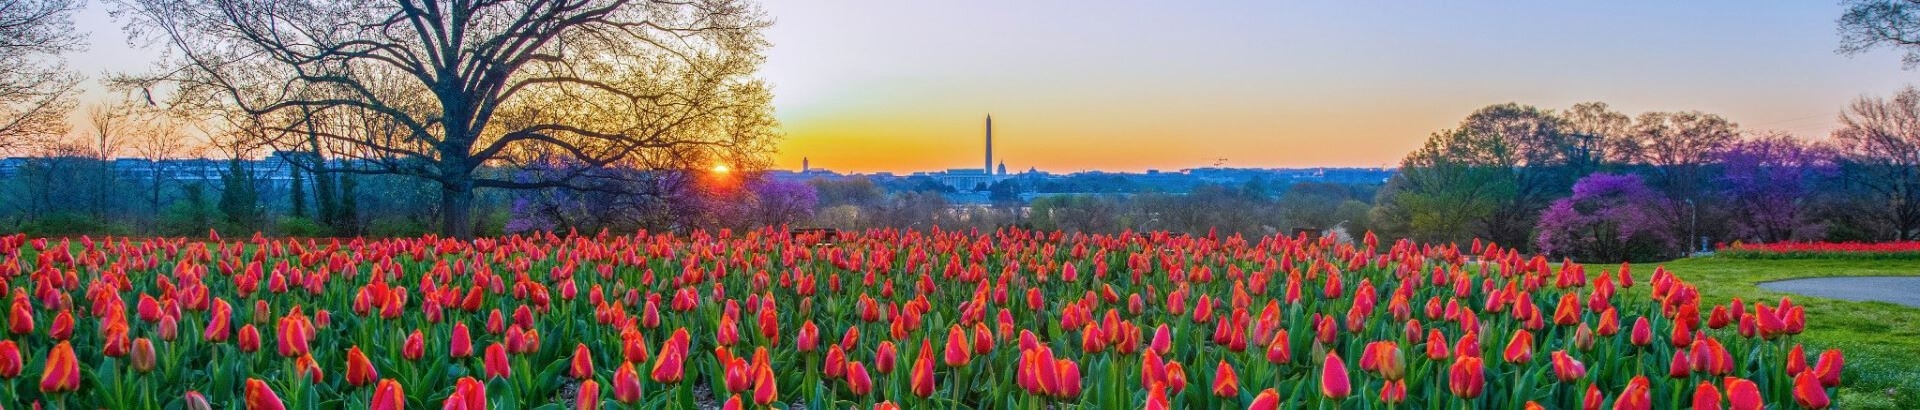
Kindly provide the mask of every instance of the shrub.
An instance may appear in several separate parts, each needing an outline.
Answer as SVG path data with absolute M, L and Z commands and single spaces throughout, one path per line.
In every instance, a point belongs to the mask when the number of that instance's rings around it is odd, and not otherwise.
M 1580 179 L 1573 187 L 1573 195 L 1556 201 L 1541 214 L 1536 245 L 1541 252 L 1585 262 L 1610 262 L 1656 260 L 1676 255 L 1678 243 L 1660 215 L 1659 206 L 1667 202 L 1662 195 L 1646 187 L 1638 176 L 1596 173 Z

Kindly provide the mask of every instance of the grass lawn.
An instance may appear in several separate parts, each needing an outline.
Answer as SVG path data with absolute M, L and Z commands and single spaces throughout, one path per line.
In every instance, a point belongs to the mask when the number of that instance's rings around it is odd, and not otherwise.
M 1784 296 L 1792 296 L 1795 302 L 1803 305 L 1807 316 L 1807 327 L 1797 340 L 1806 345 L 1809 359 L 1828 348 L 1839 348 L 1845 353 L 1846 364 L 1837 406 L 1849 409 L 1920 409 L 1920 309 L 1881 302 L 1857 302 L 1788 294 L 1766 290 L 1756 286 L 1762 282 L 1798 278 L 1838 276 L 1920 276 L 1920 260 L 1816 259 L 1759 260 L 1705 257 L 1633 266 L 1634 277 L 1644 280 L 1658 264 L 1700 289 L 1704 306 L 1724 304 L 1736 296 L 1751 303 L 1757 301 L 1774 302 Z M 1591 273 L 1601 269 L 1617 270 L 1618 265 L 1594 265 L 1587 267 Z M 1644 290 L 1637 288 L 1628 294 L 1645 295 Z

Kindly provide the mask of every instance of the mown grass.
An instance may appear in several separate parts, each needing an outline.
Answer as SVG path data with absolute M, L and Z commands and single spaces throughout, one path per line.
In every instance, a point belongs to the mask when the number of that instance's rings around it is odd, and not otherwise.
M 1775 301 L 1789 295 L 1806 309 L 1807 327 L 1797 340 L 1805 344 L 1811 357 L 1828 348 L 1842 349 L 1847 360 L 1837 404 L 1842 409 L 1920 409 L 1920 309 L 1882 302 L 1857 302 L 1775 292 L 1758 287 L 1763 282 L 1799 278 L 1845 276 L 1920 276 L 1920 260 L 1866 259 L 1741 259 L 1721 257 L 1703 257 L 1653 264 L 1636 264 L 1632 268 L 1637 278 L 1644 280 L 1656 266 L 1663 265 L 1674 274 L 1698 287 L 1706 304 L 1724 304 L 1736 296 L 1748 301 Z M 1619 265 L 1592 265 L 1587 268 L 1592 273 L 1600 269 L 1617 270 Z

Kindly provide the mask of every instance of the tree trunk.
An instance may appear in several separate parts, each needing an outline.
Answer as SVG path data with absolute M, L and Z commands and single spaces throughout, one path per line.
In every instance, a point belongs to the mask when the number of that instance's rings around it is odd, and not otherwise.
M 442 217 L 441 232 L 443 236 L 461 239 L 469 239 L 473 238 L 474 225 L 472 215 L 474 194 L 472 180 L 470 176 L 461 175 L 442 182 L 443 190 L 441 194 L 441 213 Z

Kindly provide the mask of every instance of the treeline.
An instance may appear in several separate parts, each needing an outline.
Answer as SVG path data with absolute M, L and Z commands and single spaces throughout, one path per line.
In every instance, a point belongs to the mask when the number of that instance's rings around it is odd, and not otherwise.
M 1840 116 L 1841 127 L 1827 140 L 1811 141 L 1775 131 L 1746 130 L 1718 115 L 1694 111 L 1627 114 L 1612 111 L 1603 103 L 1583 103 L 1559 112 L 1518 104 L 1493 105 L 1474 112 L 1454 128 L 1437 132 L 1402 162 L 1401 172 L 1382 189 L 1372 212 L 1375 230 L 1382 235 L 1438 242 L 1462 242 L 1481 237 L 1523 250 L 1590 261 L 1666 259 L 1719 244 L 1738 242 L 1905 240 L 1920 237 L 1920 140 L 1920 91 L 1909 88 L 1890 98 L 1861 97 Z
M 936 189 L 896 189 L 861 178 L 817 179 L 810 182 L 818 193 L 819 209 L 808 222 L 817 226 L 845 229 L 902 228 L 957 230 L 990 230 L 1009 226 L 1040 230 L 1097 233 L 1160 230 L 1186 233 L 1254 236 L 1340 228 L 1344 233 L 1368 230 L 1370 203 L 1380 186 L 1312 182 L 1279 182 L 1255 179 L 1239 184 L 1201 184 L 1186 193 L 1127 193 L 1040 194 L 1029 201 L 1019 201 L 1017 193 L 1042 191 L 1010 179 L 991 186 L 992 205 L 964 205 L 951 203 Z

